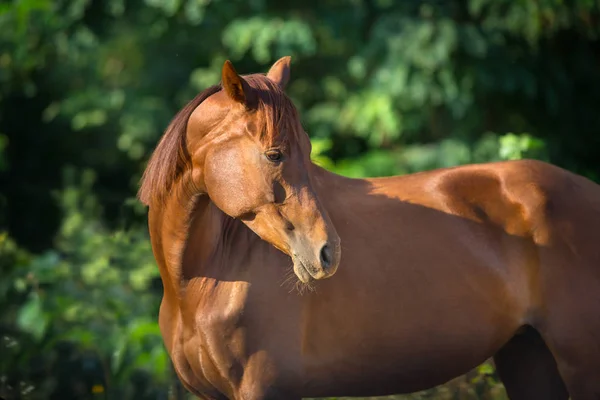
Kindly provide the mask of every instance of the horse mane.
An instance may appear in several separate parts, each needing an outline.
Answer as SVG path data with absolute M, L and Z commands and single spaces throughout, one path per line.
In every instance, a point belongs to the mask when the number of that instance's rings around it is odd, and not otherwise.
M 186 145 L 186 133 L 188 120 L 195 109 L 210 96 L 222 89 L 220 84 L 209 87 L 199 94 L 180 110 L 172 120 L 155 149 L 142 176 L 138 197 L 144 204 L 149 205 L 155 202 L 163 202 L 174 183 L 191 164 L 191 158 Z M 278 142 L 290 141 L 290 134 L 295 136 L 296 130 L 292 125 L 297 116 L 297 111 L 290 99 L 286 95 L 281 87 L 262 74 L 252 74 L 243 76 L 250 86 L 254 89 L 258 96 L 257 111 L 263 115 L 264 126 L 258 128 L 259 139 L 272 145 Z
M 210 96 L 221 90 L 221 85 L 214 85 L 204 90 L 195 97 L 183 108 L 179 111 L 171 121 L 153 153 L 142 176 L 138 193 L 138 197 L 144 204 L 149 205 L 153 202 L 163 200 L 170 190 L 174 182 L 192 161 L 186 147 L 186 132 L 188 120 L 195 109 Z

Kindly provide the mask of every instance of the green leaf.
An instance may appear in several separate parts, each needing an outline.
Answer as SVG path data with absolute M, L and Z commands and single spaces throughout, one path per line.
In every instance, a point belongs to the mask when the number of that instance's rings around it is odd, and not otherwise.
M 28 301 L 23 305 L 19 311 L 16 322 L 18 327 L 23 331 L 32 335 L 38 342 L 42 338 L 46 330 L 48 323 L 48 318 L 43 311 L 40 298 L 38 294 L 34 292 L 30 296 Z
M 494 367 L 489 363 L 485 363 L 481 365 L 480 365 L 477 370 L 478 370 L 479 374 L 486 375 L 490 375 L 494 373 Z
M 545 145 L 542 140 L 535 138 L 528 134 L 522 134 L 518 135 L 513 133 L 509 133 L 499 137 L 500 147 L 499 153 L 502 158 L 508 160 L 516 160 L 533 155 L 536 151 L 540 151 L 544 149 Z
M 136 342 L 143 340 L 146 336 L 160 336 L 160 329 L 157 322 L 155 321 L 146 320 L 145 318 L 141 318 L 132 322 L 129 328 L 129 340 Z

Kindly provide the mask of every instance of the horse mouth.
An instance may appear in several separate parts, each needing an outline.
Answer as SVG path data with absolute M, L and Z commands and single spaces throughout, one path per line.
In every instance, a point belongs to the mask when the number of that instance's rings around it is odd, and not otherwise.
M 294 258 L 294 265 L 293 269 L 295 274 L 302 283 L 308 283 L 315 279 L 303 262 L 296 258 L 295 260 Z

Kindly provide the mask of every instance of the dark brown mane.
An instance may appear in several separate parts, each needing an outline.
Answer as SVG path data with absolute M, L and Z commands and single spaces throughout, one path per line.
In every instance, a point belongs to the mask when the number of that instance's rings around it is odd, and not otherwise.
M 189 118 L 195 109 L 210 96 L 221 90 L 221 85 L 215 85 L 205 90 L 199 94 L 177 113 L 167 128 L 150 159 L 142 177 L 138 197 L 144 204 L 149 205 L 155 201 L 162 202 L 175 181 L 190 164 L 190 158 L 186 145 L 186 131 Z M 257 131 L 261 136 L 259 140 L 269 146 L 283 143 L 297 133 L 294 124 L 297 119 L 297 112 L 292 102 L 278 85 L 262 74 L 244 75 L 244 78 L 255 91 L 258 99 L 257 110 L 264 117 L 259 120 L 264 121 L 264 126 L 258 127 Z
M 190 163 L 190 157 L 187 151 L 185 134 L 189 118 L 194 110 L 206 99 L 217 92 L 221 89 L 220 85 L 215 85 L 204 90 L 193 99 L 182 109 L 173 118 L 155 149 L 142 176 L 140 188 L 138 192 L 138 197 L 144 204 L 149 205 L 155 201 L 161 201 L 171 188 L 174 182 L 184 170 L 186 166 Z

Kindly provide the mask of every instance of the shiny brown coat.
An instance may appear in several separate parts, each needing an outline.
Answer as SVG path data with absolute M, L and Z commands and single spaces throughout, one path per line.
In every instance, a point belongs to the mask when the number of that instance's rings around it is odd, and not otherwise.
M 224 63 L 222 83 L 200 94 L 174 118 L 150 160 L 140 191 L 140 199 L 148 204 L 151 241 L 165 289 L 159 319 L 166 347 L 184 386 L 199 398 L 244 400 L 297 399 L 304 397 L 381 395 L 428 389 L 466 372 L 492 356 L 511 399 L 600 399 L 600 185 L 562 169 L 539 161 L 516 161 L 464 166 L 389 178 L 349 179 L 329 172 L 310 162 L 310 143 L 293 105 L 283 91 L 291 73 L 288 56 L 276 62 L 267 75 L 238 76 L 230 62 Z

